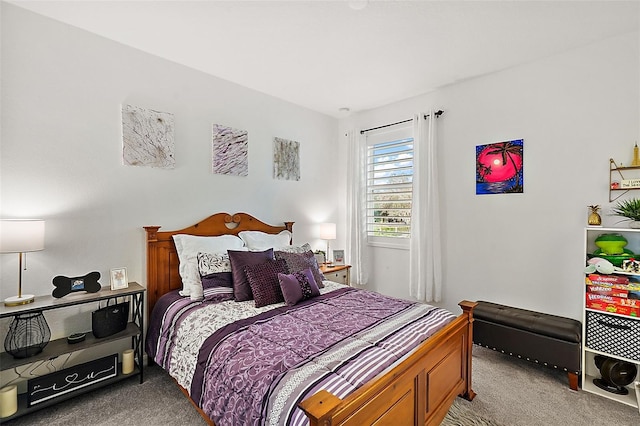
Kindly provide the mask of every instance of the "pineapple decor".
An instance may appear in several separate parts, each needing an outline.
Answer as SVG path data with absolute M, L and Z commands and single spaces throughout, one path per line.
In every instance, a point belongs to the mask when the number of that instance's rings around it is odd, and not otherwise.
M 588 205 L 590 212 L 588 218 L 588 225 L 591 226 L 601 226 L 602 222 L 601 216 L 599 214 L 600 206 L 598 205 L 590 205 L 589 207 Z

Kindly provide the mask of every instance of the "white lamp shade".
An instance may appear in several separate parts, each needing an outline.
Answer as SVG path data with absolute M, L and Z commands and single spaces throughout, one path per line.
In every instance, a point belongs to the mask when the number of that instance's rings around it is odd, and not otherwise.
M 321 223 L 320 226 L 320 238 L 324 240 L 332 240 L 336 239 L 336 224 L 334 223 Z
M 19 253 L 39 251 L 44 249 L 45 222 L 43 220 L 21 219 L 4 219 L 0 221 L 0 253 Z

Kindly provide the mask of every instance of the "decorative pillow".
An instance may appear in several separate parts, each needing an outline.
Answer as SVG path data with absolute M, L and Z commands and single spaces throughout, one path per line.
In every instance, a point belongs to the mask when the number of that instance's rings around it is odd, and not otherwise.
M 182 234 L 177 234 L 173 236 L 179 260 L 179 271 L 183 285 L 183 290 L 179 293 L 184 296 L 190 295 L 192 300 L 198 300 L 202 298 L 202 285 L 198 271 L 197 256 L 198 252 L 211 253 L 217 253 L 224 252 L 230 249 L 242 250 L 243 246 L 243 241 L 238 237 L 231 235 L 227 235 L 208 237 L 197 236 Z
M 297 246 L 291 245 L 283 247 L 278 248 L 274 247 L 274 250 L 291 253 L 304 253 L 312 250 L 310 244 L 306 243 L 301 246 Z
M 286 230 L 282 230 L 279 234 L 270 234 L 260 231 L 242 231 L 237 234 L 243 240 L 246 247 L 251 251 L 260 251 L 276 247 L 276 248 L 283 247 L 290 245 L 292 233 Z
M 305 270 L 291 274 L 278 274 L 278 281 L 285 301 L 287 305 L 292 306 L 301 301 L 309 299 L 320 295 L 320 291 L 311 271 L 309 268 L 305 269 Z
M 201 278 L 203 287 L 203 292 L 204 300 L 211 301 L 209 300 L 233 299 L 233 287 L 232 274 L 229 270 L 228 272 L 222 272 L 212 273 Z
M 309 267 L 319 288 L 323 288 L 325 286 L 321 283 L 324 279 L 324 275 L 320 272 L 317 261 L 312 251 L 308 251 L 303 253 L 291 253 L 279 251 L 275 251 L 275 255 L 276 259 L 282 259 L 286 261 L 290 273 L 299 272 Z
M 268 260 L 274 260 L 273 249 L 269 249 L 264 251 L 258 252 L 229 250 L 228 253 L 231 264 L 233 280 L 234 295 L 235 301 L 244 301 L 253 299 L 251 288 L 246 276 L 244 269 L 247 266 L 264 263 Z
M 288 272 L 285 260 L 269 260 L 261 264 L 249 265 L 244 268 L 247 278 L 249 282 L 255 303 L 256 308 L 282 302 L 284 299 L 280 286 L 278 276 Z
M 232 271 L 228 253 L 203 253 L 199 252 L 197 256 L 198 268 L 200 276 L 203 277 L 210 274 L 224 272 L 230 272 Z

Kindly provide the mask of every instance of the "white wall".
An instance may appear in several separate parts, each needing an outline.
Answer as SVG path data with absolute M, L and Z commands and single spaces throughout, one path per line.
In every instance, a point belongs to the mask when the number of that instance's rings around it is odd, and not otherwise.
M 410 118 L 412 114 L 433 108 L 446 110 L 439 120 L 439 168 L 441 176 L 441 216 L 443 220 L 444 291 L 441 305 L 454 310 L 459 300 L 486 300 L 581 319 L 583 230 L 587 219 L 587 204 L 603 205 L 605 224 L 613 225 L 617 220 L 607 215 L 611 205 L 608 201 L 609 157 L 629 165 L 634 143 L 640 140 L 640 45 L 638 32 L 604 41 L 529 64 L 449 86 L 427 94 L 340 120 L 340 137 L 348 128 L 363 129 Z M 475 195 L 475 145 L 524 138 L 524 193 L 507 195 Z M 408 297 L 408 251 L 374 248 L 370 287 L 383 293 Z M 341 149 L 346 150 L 343 137 Z
M 147 54 L 2 2 L 2 113 L 1 176 L 1 217 L 36 217 L 46 219 L 46 250 L 28 255 L 28 270 L 23 273 L 24 291 L 39 295 L 52 293 L 52 280 L 55 275 L 79 276 L 95 270 L 102 272 L 101 285 L 109 286 L 108 269 L 126 266 L 129 279 L 146 285 L 144 225 L 160 225 L 166 230 L 182 229 L 217 212 L 247 212 L 273 225 L 295 220 L 294 242 L 311 242 L 315 249 L 325 247 L 317 232 L 317 222 L 337 220 L 337 201 L 323 195 L 334 191 L 339 182 L 330 168 L 337 143 L 337 120 Z M 122 166 L 121 106 L 125 103 L 175 114 L 176 169 L 171 170 Z M 211 125 L 217 123 L 249 131 L 249 177 L 236 177 L 210 174 Z M 273 180 L 272 143 L 274 136 L 300 141 L 301 181 Z M 0 300 L 17 293 L 18 255 L 1 255 Z M 87 329 L 87 324 L 69 322 L 66 314 L 58 316 L 46 314 L 55 338 Z

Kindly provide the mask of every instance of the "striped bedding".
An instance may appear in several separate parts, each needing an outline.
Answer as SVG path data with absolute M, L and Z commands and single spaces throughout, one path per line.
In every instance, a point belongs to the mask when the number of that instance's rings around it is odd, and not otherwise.
M 235 302 L 223 294 L 214 301 L 194 302 L 173 292 L 162 297 L 152 313 L 147 335 L 146 349 L 149 356 L 187 390 L 194 401 L 218 426 L 234 425 L 308 425 L 306 417 L 296 404 L 323 388 L 343 398 L 374 377 L 456 317 L 452 313 L 428 305 L 387 297 L 370 291 L 360 290 L 326 281 L 320 296 L 290 307 L 282 303 L 255 309 L 253 301 Z

